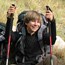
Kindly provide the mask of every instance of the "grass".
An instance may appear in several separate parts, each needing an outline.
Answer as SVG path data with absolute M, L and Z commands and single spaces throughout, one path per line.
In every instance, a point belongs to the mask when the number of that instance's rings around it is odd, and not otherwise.
M 58 47 L 56 45 L 53 49 L 53 54 L 57 56 L 58 60 L 58 65 L 65 65 L 65 48 L 63 49 L 58 49 Z
M 16 25 L 17 19 L 18 14 L 23 11 L 26 10 L 35 10 L 44 14 L 45 12 L 45 6 L 48 5 L 50 6 L 53 11 L 54 14 L 56 19 L 57 33 L 57 35 L 61 36 L 65 42 L 65 29 L 64 31 L 65 27 L 65 14 L 64 16 L 65 10 L 65 1 L 63 0 L 43 0 L 45 1 L 41 0 L 0 0 L 0 14 L 1 18 L 0 16 L 0 21 L 6 23 L 6 14 L 7 10 L 12 3 L 16 4 L 17 8 L 14 19 L 14 25 Z M 3 5 L 3 3 L 4 3 L 4 4 Z

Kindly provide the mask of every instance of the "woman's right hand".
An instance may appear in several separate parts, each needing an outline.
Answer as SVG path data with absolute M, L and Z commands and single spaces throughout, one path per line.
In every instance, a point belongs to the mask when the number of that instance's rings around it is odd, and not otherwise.
M 12 13 L 14 16 L 14 14 L 16 10 L 16 8 L 15 4 L 12 4 L 9 8 L 7 12 L 7 17 L 10 17 Z

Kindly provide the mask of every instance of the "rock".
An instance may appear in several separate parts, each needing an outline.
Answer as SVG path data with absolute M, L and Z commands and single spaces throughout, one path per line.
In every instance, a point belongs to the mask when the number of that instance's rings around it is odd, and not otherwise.
M 56 36 L 56 39 L 57 37 L 55 44 L 53 45 L 57 47 L 57 49 L 64 49 L 65 47 L 65 43 L 63 39 L 59 36 Z
M 56 36 L 57 39 L 56 40 L 55 44 L 53 46 L 53 53 L 59 58 L 65 59 L 65 43 L 63 39 L 59 36 Z

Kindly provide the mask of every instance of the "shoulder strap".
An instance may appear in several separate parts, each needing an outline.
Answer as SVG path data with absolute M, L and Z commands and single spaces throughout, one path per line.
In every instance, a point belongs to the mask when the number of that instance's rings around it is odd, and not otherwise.
M 44 25 L 42 25 L 38 32 L 38 39 L 40 47 L 44 55 L 45 50 L 44 52 L 44 46 L 42 45 L 44 45 L 42 40 L 43 38 L 43 33 L 46 28 L 46 26 Z
M 47 28 L 46 32 L 49 33 L 49 25 L 47 24 L 49 24 L 44 15 L 42 15 L 43 23 L 43 24 L 47 26 Z
M 43 24 L 47 26 L 48 22 L 43 14 L 41 12 L 40 16 L 41 15 L 43 22 Z
M 43 37 L 43 33 L 46 28 L 47 30 L 47 26 L 48 22 L 43 14 L 42 16 L 43 22 L 42 20 L 41 26 L 38 32 L 38 39 L 40 46 L 41 49 L 43 53 L 45 52 L 44 56 L 45 54 L 46 56 L 46 50 L 44 45 L 43 47 L 43 42 L 42 41 Z
M 38 40 L 41 40 L 43 36 L 42 34 L 46 27 L 47 30 L 47 26 L 48 22 L 43 14 L 41 14 L 42 19 L 43 21 L 42 20 L 41 26 L 38 32 Z
M 41 26 L 38 32 L 38 41 L 42 39 L 43 37 L 42 33 L 43 33 L 46 28 L 46 26 L 45 25 L 41 25 Z

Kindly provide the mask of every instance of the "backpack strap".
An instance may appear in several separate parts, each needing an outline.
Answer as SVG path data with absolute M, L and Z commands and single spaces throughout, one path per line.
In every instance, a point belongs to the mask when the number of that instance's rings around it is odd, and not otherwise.
M 43 22 L 43 24 L 47 26 L 48 22 L 45 17 L 42 13 L 39 14 L 41 15 Z
M 45 28 L 47 33 L 48 31 L 48 22 L 43 14 L 41 14 L 42 16 L 43 22 L 42 20 L 41 26 L 38 32 L 38 39 L 40 47 L 44 55 L 46 55 L 46 46 L 47 45 L 43 44 L 42 38 L 43 40 L 43 33 L 45 30 Z
M 16 46 L 20 46 L 18 47 L 17 47 L 20 51 L 22 53 L 22 57 L 23 56 L 21 61 L 22 61 L 23 64 L 25 60 L 25 55 L 24 50 L 25 44 L 23 42 L 25 38 L 26 34 L 25 28 L 23 26 L 22 30 L 24 31 L 18 33 L 21 35 L 17 42 L 16 41 Z M 15 57 L 16 63 L 18 59 L 18 56 Z
M 46 32 L 49 33 L 49 23 L 46 19 L 46 18 L 42 13 L 41 16 L 43 21 L 42 25 L 43 24 L 47 26 Z
M 41 25 L 40 29 L 38 31 L 38 41 L 42 39 L 43 37 L 42 33 L 43 33 L 46 28 L 46 26 L 45 25 Z
M 46 19 L 44 15 L 42 15 L 42 17 L 44 25 L 48 26 L 46 25 L 48 25 L 48 21 Z
M 44 48 L 45 49 L 43 45 L 44 45 L 42 40 L 43 38 L 43 33 L 46 28 L 46 26 L 44 25 L 42 25 L 38 32 L 38 39 L 40 47 L 43 53 L 43 55 L 46 50 L 44 52 Z
M 21 48 L 19 47 L 22 51 L 21 51 L 24 56 L 24 51 L 23 44 L 24 46 L 23 42 L 26 37 L 26 32 L 25 27 L 22 27 L 22 28 L 21 32 L 18 32 L 19 36 L 20 36 L 15 45 L 15 47 L 19 48 L 17 47 L 19 46 L 23 46 Z

